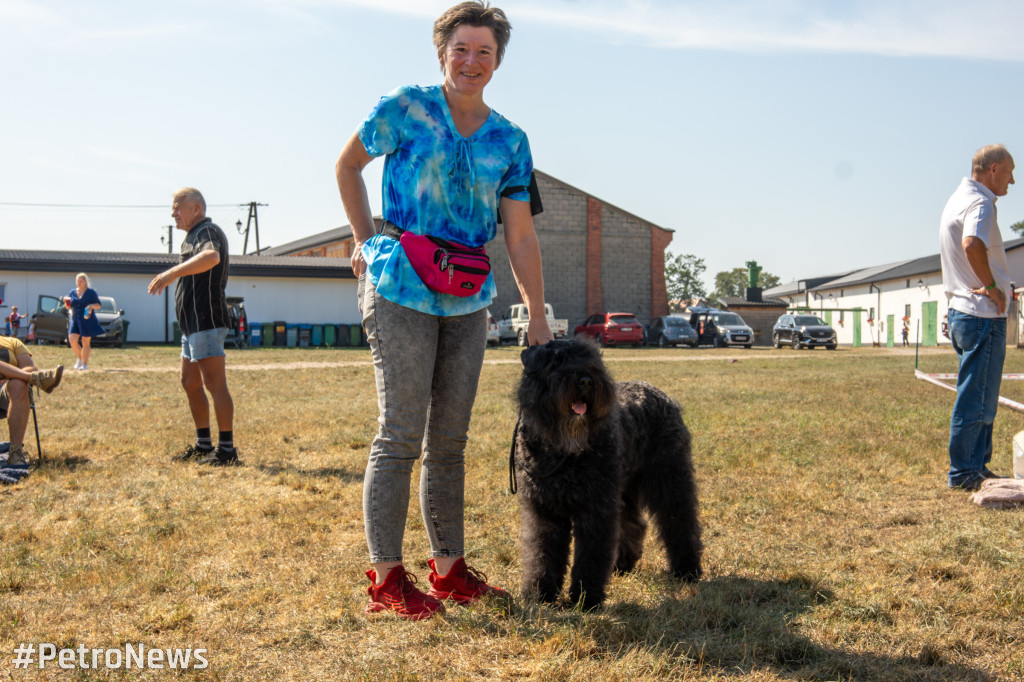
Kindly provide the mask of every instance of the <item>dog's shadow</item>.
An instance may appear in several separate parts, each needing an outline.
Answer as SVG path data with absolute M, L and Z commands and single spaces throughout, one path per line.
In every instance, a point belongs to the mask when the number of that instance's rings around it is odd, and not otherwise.
M 942 654 L 926 645 L 917 656 L 891 656 L 857 653 L 824 646 L 801 634 L 800 616 L 836 599 L 831 592 L 804 578 L 769 581 L 727 576 L 700 581 L 692 586 L 678 587 L 678 597 L 670 597 L 651 607 L 616 599 L 614 590 L 603 610 L 586 613 L 576 610 L 546 610 L 544 617 L 590 634 L 598 651 L 609 657 L 633 656 L 638 651 L 654 652 L 658 658 L 689 665 L 695 671 L 726 677 L 746 675 L 760 671 L 806 679 L 869 679 L 976 680 L 983 682 L 996 679 L 983 671 L 943 660 Z

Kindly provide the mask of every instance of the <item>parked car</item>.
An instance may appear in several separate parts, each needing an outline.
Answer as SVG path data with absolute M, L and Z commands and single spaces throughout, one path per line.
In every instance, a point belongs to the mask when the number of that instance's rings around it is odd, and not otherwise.
M 249 346 L 251 332 L 244 306 L 244 301 L 243 297 L 234 297 L 228 296 L 226 300 L 229 312 L 230 326 L 228 331 L 228 335 L 225 339 L 225 347 L 229 344 L 233 345 L 236 349 L 243 349 Z
M 501 339 L 498 325 L 488 309 L 487 314 L 487 326 L 486 345 L 500 345 Z
M 753 344 L 753 331 L 738 314 L 709 307 L 691 307 L 689 322 L 698 332 L 698 345 L 712 345 L 717 347 L 740 346 L 751 348 Z
M 789 343 L 793 349 L 808 348 L 823 346 L 830 350 L 835 350 L 837 346 L 837 336 L 835 331 L 832 327 L 815 315 L 807 314 L 784 314 L 778 318 L 773 328 L 772 337 L 774 348 L 781 348 L 784 343 Z
M 66 343 L 68 336 L 68 312 L 64 305 L 61 297 L 46 295 L 39 295 L 36 314 L 36 342 Z M 124 329 L 128 322 L 123 319 L 124 310 L 118 308 L 114 298 L 107 296 L 99 296 L 101 308 L 95 312 L 97 320 L 103 329 L 103 334 L 92 338 L 92 345 L 112 344 L 123 347 L 125 338 Z
M 500 342 L 512 341 L 523 347 L 528 345 L 527 331 L 529 324 L 529 313 L 525 304 L 514 304 L 506 309 L 502 314 L 498 324 Z M 568 331 L 568 320 L 555 318 L 551 304 L 545 303 L 545 312 L 550 330 L 556 339 L 564 338 Z
M 692 347 L 696 347 L 698 342 L 698 334 L 685 317 L 674 315 L 655 317 L 644 329 L 644 338 L 647 345 L 656 345 L 660 347 L 675 346 L 682 344 Z
M 638 346 L 643 341 L 644 335 L 643 327 L 633 314 L 621 312 L 608 312 L 590 315 L 582 324 L 577 326 L 574 331 L 574 336 L 589 336 L 598 340 L 601 345 L 607 346 L 628 343 Z

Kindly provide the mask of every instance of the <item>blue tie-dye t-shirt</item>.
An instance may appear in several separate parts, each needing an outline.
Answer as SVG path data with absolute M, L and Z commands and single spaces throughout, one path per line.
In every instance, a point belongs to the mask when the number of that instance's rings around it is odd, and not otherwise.
M 492 109 L 486 122 L 471 136 L 465 139 L 456 129 L 441 87 L 405 86 L 383 97 L 359 130 L 359 137 L 370 156 L 386 155 L 383 179 L 383 218 L 416 234 L 427 234 L 473 246 L 484 245 L 496 236 L 498 202 L 506 188 L 523 188 L 507 195 L 514 200 L 529 201 L 528 187 L 533 166 L 527 135 L 519 128 Z M 486 307 L 497 293 L 492 274 L 476 296 L 459 297 L 428 290 L 411 266 L 397 241 L 379 234 L 366 241 L 362 249 L 369 277 L 383 297 L 393 302 L 429 314 L 445 316 L 468 314 Z

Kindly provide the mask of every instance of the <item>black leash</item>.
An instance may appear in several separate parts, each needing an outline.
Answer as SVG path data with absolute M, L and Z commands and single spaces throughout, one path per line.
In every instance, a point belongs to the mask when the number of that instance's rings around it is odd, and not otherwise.
M 510 448 L 509 463 L 509 487 L 511 494 L 515 495 L 517 492 L 515 459 L 518 436 L 520 430 L 522 417 L 520 413 L 517 419 Z M 547 472 L 534 474 L 533 478 L 546 478 L 552 476 L 560 470 L 570 458 L 570 454 L 565 454 L 562 458 L 555 462 Z
M 517 421 L 514 429 L 513 436 L 510 448 L 509 463 L 509 488 L 512 495 L 517 494 L 517 488 L 515 472 L 515 461 L 516 445 L 521 423 L 521 412 L 517 417 Z

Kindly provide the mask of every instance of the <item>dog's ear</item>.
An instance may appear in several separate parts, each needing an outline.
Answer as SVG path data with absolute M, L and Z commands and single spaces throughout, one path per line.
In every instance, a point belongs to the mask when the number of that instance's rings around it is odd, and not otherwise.
M 538 370 L 543 365 L 543 356 L 546 354 L 544 346 L 538 345 L 528 347 L 521 352 L 521 360 L 524 367 L 525 371 L 529 372 Z

